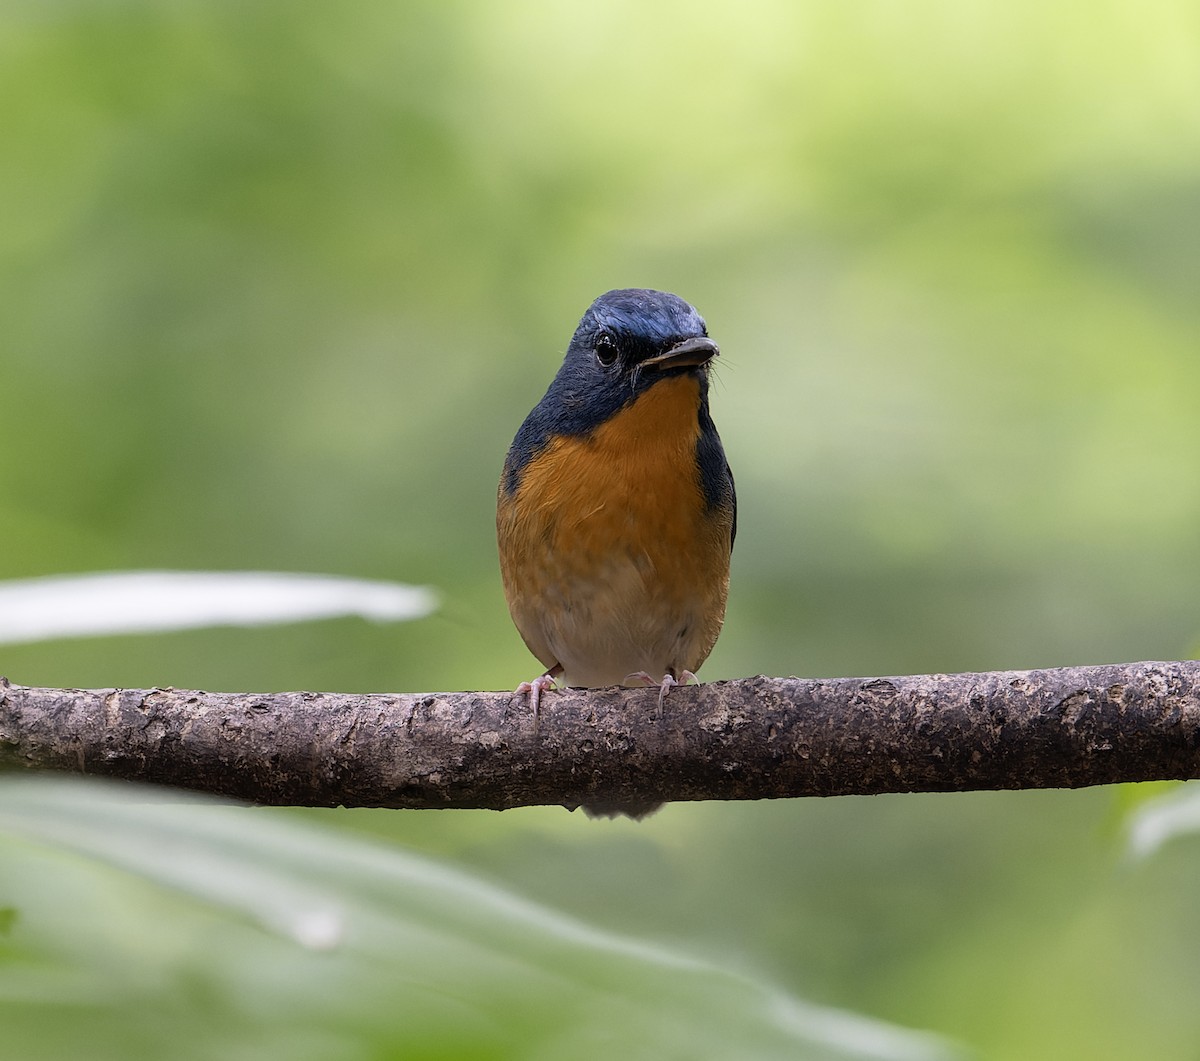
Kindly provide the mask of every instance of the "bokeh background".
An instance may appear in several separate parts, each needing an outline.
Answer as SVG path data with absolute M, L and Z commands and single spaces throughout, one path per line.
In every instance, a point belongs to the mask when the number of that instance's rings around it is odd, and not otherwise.
M 579 315 L 599 292 L 628 285 L 670 289 L 697 305 L 722 348 L 712 407 L 738 482 L 741 517 L 726 630 L 701 676 L 891 674 L 1185 658 L 1200 642 L 1200 9 L 1185 0 L 1081 4 L 891 3 L 375 2 L 351 4 L 7 0 L 0 28 L 0 578 L 128 568 L 305 570 L 433 585 L 444 601 L 436 617 L 396 626 L 353 621 L 18 645 L 0 651 L 0 671 L 21 684 L 234 689 L 418 690 L 512 687 L 535 669 L 507 617 L 494 557 L 494 487 L 510 436 L 551 378 Z M 1195 1058 L 1200 1035 L 1200 851 L 1184 843 L 1145 863 L 1126 860 L 1122 815 L 1137 793 L 1105 790 L 672 806 L 643 824 L 593 822 L 554 808 L 495 813 L 268 811 L 431 853 L 556 911 L 764 976 L 801 998 L 944 1034 L 988 1058 Z M 329 1056 L 392 1056 L 366 1035 Z

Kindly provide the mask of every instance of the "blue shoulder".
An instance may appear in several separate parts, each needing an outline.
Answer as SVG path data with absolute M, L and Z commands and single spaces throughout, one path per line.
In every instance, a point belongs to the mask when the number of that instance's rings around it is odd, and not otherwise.
M 732 550 L 733 541 L 736 536 L 737 516 L 736 491 L 733 476 L 718 433 L 708 409 L 706 401 L 699 407 L 700 431 L 696 446 L 696 456 L 705 503 L 708 510 L 729 509 L 732 517 L 732 524 L 730 545 Z
M 633 398 L 632 394 L 614 383 L 599 379 L 568 362 L 562 366 L 546 393 L 526 418 L 517 433 L 506 457 L 503 482 L 505 490 L 510 496 L 516 492 L 524 469 L 555 437 L 573 437 L 587 435 L 606 421 Z

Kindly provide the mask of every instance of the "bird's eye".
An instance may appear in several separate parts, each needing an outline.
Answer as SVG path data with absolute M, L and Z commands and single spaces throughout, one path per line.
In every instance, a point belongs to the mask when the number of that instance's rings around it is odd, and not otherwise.
M 595 356 L 600 365 L 604 367 L 609 367 L 617 361 L 618 353 L 616 344 L 612 337 L 606 334 L 601 334 L 596 341 L 595 348 Z

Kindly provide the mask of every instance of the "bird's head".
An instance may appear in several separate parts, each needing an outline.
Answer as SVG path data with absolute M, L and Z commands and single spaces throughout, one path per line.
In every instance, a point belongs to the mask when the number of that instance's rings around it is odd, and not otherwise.
M 597 390 L 630 399 L 665 376 L 691 372 L 706 382 L 709 362 L 720 353 L 717 344 L 708 337 L 704 320 L 689 303 L 670 293 L 644 289 L 613 290 L 597 298 L 584 315 L 570 343 L 562 369 L 574 382 L 589 381 Z

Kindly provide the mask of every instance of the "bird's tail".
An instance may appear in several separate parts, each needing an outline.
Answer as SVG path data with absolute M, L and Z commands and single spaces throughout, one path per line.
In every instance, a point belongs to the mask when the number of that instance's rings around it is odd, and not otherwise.
M 582 809 L 588 818 L 612 818 L 623 816 L 636 820 L 644 819 L 659 810 L 664 804 L 656 801 L 630 802 L 613 802 L 590 803 L 582 805 Z

